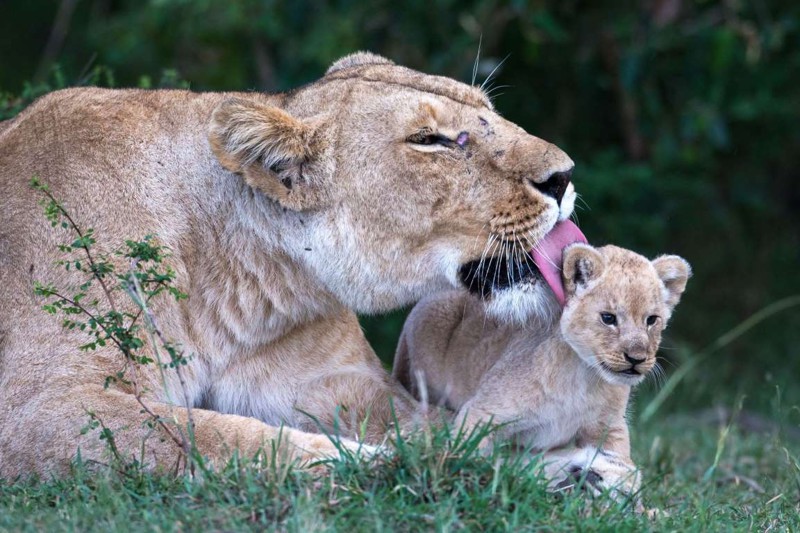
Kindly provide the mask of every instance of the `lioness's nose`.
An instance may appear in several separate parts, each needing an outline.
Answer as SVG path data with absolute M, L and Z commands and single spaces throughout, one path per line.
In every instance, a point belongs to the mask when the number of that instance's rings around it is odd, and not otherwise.
M 559 205 L 567 189 L 573 169 L 571 167 L 569 170 L 556 172 L 552 173 L 544 182 L 538 183 L 534 183 L 535 187 L 544 194 L 553 197 Z

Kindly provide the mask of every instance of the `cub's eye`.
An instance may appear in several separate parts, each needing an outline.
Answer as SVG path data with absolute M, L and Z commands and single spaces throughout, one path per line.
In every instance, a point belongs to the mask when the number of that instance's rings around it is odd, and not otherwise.
M 617 316 L 611 313 L 603 312 L 604 313 L 600 313 L 601 320 L 605 325 L 612 326 L 617 324 Z
M 656 315 L 649 315 L 646 320 L 646 324 L 649 326 L 655 325 L 659 317 Z

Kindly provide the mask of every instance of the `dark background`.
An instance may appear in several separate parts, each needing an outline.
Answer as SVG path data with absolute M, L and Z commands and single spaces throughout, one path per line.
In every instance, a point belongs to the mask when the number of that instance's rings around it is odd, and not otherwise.
M 339 56 L 361 49 L 375 51 L 407 66 L 469 82 L 479 45 L 478 83 L 496 68 L 492 92 L 499 112 L 532 133 L 560 145 L 577 163 L 574 179 L 583 200 L 579 224 L 594 244 L 613 243 L 651 255 L 676 252 L 691 261 L 696 274 L 665 338 L 662 363 L 670 377 L 681 365 L 694 364 L 684 379 L 665 389 L 644 386 L 645 399 L 662 390 L 670 409 L 701 409 L 711 405 L 733 406 L 744 397 L 745 408 L 770 413 L 782 405 L 800 405 L 800 311 L 783 300 L 800 292 L 800 1 L 583 1 L 418 0 L 361 2 L 352 1 L 70 0 L 55 1 L 5 0 L 0 5 L 0 119 L 12 116 L 34 97 L 54 88 L 73 85 L 166 87 L 187 86 L 195 90 L 281 91 L 315 79 Z M 369 337 L 384 361 L 390 362 L 405 311 L 363 319 Z M 743 334 L 728 344 L 730 330 Z M 708 354 L 714 342 L 725 346 Z

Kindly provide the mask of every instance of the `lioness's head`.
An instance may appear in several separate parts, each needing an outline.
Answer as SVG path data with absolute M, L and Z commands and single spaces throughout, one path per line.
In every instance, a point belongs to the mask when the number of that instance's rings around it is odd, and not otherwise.
M 574 162 L 559 148 L 529 134 L 498 115 L 481 89 L 446 78 L 419 73 L 372 54 L 358 53 L 335 62 L 321 80 L 291 92 L 270 97 L 236 98 L 220 103 L 211 120 L 210 140 L 215 156 L 228 169 L 240 175 L 257 192 L 283 207 L 289 230 L 284 237 L 287 250 L 345 303 L 360 312 L 377 312 L 408 304 L 433 291 L 450 286 L 463 286 L 484 297 L 534 276 L 528 252 L 559 221 L 571 215 L 575 196 L 570 177 Z M 532 298 L 547 293 L 546 285 L 533 282 Z
M 585 362 L 597 370 L 604 379 L 612 383 L 630 385 L 638 383 L 654 366 L 662 332 L 666 325 L 685 288 L 691 272 L 689 264 L 682 258 L 672 255 L 662 256 L 651 261 L 640 255 L 614 246 L 595 248 L 585 244 L 573 244 L 564 251 L 563 277 L 567 301 L 561 319 L 561 330 L 565 339 Z

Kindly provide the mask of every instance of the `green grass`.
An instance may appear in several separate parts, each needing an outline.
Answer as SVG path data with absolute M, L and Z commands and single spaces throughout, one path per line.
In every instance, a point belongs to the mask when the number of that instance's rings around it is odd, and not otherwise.
M 666 415 L 634 428 L 634 456 L 645 472 L 644 503 L 647 508 L 660 510 L 655 518 L 633 514 L 626 506 L 601 498 L 593 500 L 579 493 L 562 496 L 549 495 L 535 470 L 509 458 L 508 450 L 486 458 L 469 453 L 470 440 L 448 446 L 442 433 L 404 443 L 391 457 L 379 463 L 354 461 L 333 463 L 327 474 L 314 476 L 302 470 L 255 467 L 234 463 L 224 470 L 195 479 L 147 474 L 126 478 L 107 470 L 90 472 L 80 466 L 64 479 L 47 481 L 0 482 L 0 530 L 214 530 L 273 529 L 297 531 L 320 530 L 360 531 L 365 530 L 531 530 L 632 531 L 645 529 L 691 531 L 747 530 L 800 531 L 800 466 L 797 441 L 792 441 L 780 424 L 758 418 L 757 433 L 748 428 L 716 423 L 707 414 Z
M 117 530 L 236 530 L 449 531 L 453 530 L 520 531 L 800 531 L 800 410 L 795 403 L 800 391 L 790 373 L 777 376 L 740 375 L 736 384 L 726 383 L 715 374 L 729 344 L 772 315 L 800 301 L 795 298 L 773 304 L 738 325 L 699 353 L 677 345 L 672 357 L 681 364 L 660 387 L 645 386 L 638 390 L 630 416 L 634 460 L 645 473 L 641 498 L 650 514 L 634 514 L 628 505 L 602 497 L 593 499 L 582 493 L 551 495 L 534 467 L 524 465 L 509 449 L 501 449 L 489 458 L 475 453 L 476 439 L 450 439 L 444 430 L 401 441 L 379 460 L 349 460 L 334 462 L 314 472 L 290 467 L 258 467 L 236 460 L 223 469 L 192 478 L 140 472 L 126 477 L 104 467 L 91 470 L 77 464 L 70 475 L 56 480 L 0 480 L 0 531 Z

